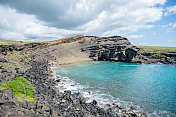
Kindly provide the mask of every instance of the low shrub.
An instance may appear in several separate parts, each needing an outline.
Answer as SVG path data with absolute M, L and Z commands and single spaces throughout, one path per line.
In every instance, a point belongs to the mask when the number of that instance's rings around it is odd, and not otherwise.
M 6 82 L 7 83 L 0 83 L 1 84 L 0 88 L 1 90 L 8 89 L 9 89 L 18 96 L 18 101 L 26 100 L 29 101 L 36 101 L 36 98 L 33 98 L 33 96 L 36 92 L 35 89 L 29 81 L 23 77 L 17 77 L 19 78 L 15 78 L 14 80 Z
M 14 54 L 15 56 L 20 58 L 24 60 L 24 61 L 28 63 L 31 59 L 31 57 L 27 54 L 19 52 L 14 52 L 13 56 Z
M 157 54 L 153 54 L 152 57 L 164 57 L 162 58 L 166 57 L 166 56 L 159 53 L 155 53 Z

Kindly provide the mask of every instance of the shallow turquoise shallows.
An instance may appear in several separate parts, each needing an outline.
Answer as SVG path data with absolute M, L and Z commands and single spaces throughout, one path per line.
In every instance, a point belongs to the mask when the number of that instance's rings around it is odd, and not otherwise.
M 89 63 L 62 68 L 59 73 L 60 75 L 68 77 L 73 80 L 83 85 L 93 87 L 94 90 L 98 90 L 102 93 L 105 93 L 124 101 L 133 103 L 140 106 L 144 111 L 151 113 L 155 112 L 164 116 L 170 114 L 168 115 L 175 116 L 176 114 L 176 65 L 161 65 L 151 64 L 141 65 L 128 63 L 106 62 L 93 62 Z

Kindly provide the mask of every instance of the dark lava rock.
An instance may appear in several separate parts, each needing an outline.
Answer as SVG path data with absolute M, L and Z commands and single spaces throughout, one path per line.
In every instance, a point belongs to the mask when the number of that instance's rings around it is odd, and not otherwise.
M 117 115 L 112 107 L 106 110 L 97 106 L 97 101 L 95 100 L 94 99 L 92 103 L 86 103 L 85 99 L 82 97 L 80 93 L 71 93 L 71 91 L 64 91 L 64 93 L 56 91 L 53 87 L 55 86 L 57 81 L 53 79 L 48 79 L 48 72 L 49 66 L 47 61 L 38 62 L 34 61 L 30 62 L 30 64 L 33 67 L 24 72 L 17 72 L 20 73 L 25 73 L 22 75 L 30 81 L 32 85 L 36 87 L 36 93 L 34 97 L 38 98 L 37 99 L 37 102 L 29 102 L 25 101 L 19 102 L 17 100 L 17 96 L 9 90 L 0 91 L 0 116 L 18 116 L 16 117 L 21 116 L 34 117 L 38 116 L 45 117 L 59 117 L 57 116 L 66 117 L 117 117 L 122 114 Z M 128 116 L 127 113 L 126 116 Z
M 92 104 L 97 105 L 97 101 L 95 100 L 93 100 Z
M 21 69 L 17 69 L 16 72 L 16 73 L 20 74 L 24 74 L 25 72 L 25 71 Z
M 2 63 L 7 62 L 9 62 L 5 59 L 0 57 L 0 62 L 4 62 Z
M 86 35 L 86 38 L 92 38 L 92 41 L 90 41 L 89 45 L 80 49 L 84 52 L 85 52 L 89 53 L 89 57 L 94 60 L 97 61 L 111 61 L 124 62 L 141 63 L 148 62 L 147 57 L 144 61 L 144 59 L 140 59 L 144 56 L 140 54 L 139 49 L 131 44 L 128 40 L 129 39 L 119 36 L 105 37 L 101 38 L 97 37 L 87 37 Z
M 56 82 L 60 82 L 61 80 L 60 79 L 56 79 Z
M 7 70 L 6 69 L 2 69 L 1 73 L 7 72 Z

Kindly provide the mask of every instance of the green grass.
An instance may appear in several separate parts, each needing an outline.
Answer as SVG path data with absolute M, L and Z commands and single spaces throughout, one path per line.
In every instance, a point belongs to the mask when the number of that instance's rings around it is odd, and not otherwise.
M 0 45 L 13 45 L 11 44 L 19 45 L 23 45 L 31 42 L 23 42 L 21 43 L 20 41 L 6 40 L 0 40 Z
M 4 69 L 8 69 L 9 67 L 9 63 L 0 63 L 0 66 L 1 64 Z
M 15 55 L 15 56 L 20 58 L 24 60 L 24 61 L 28 63 L 31 59 L 32 58 L 28 55 L 27 54 L 15 51 L 13 55 Z
M 28 60 L 31 60 L 31 57 L 27 54 L 23 53 L 23 55 L 27 57 Z
M 35 101 L 36 103 L 37 99 L 30 96 L 27 96 L 23 94 L 17 94 L 18 100 L 18 101 L 23 102 L 21 101 L 25 100 L 29 102 L 31 102 Z
M 2 91 L 8 88 L 1 86 L 0 85 L 0 90 L 2 90 Z
M 0 42 L 19 42 L 19 41 L 7 40 L 0 40 Z
M 33 96 L 36 92 L 35 89 L 29 81 L 23 77 L 17 77 L 19 78 L 15 78 L 14 80 L 3 83 L 0 83 L 1 84 L 0 89 L 1 90 L 9 89 L 14 93 L 17 95 L 18 99 L 18 101 L 24 101 L 22 100 L 31 101 L 36 101 L 36 98 L 33 98 Z
M 157 54 L 153 54 L 152 57 L 168 57 L 164 55 L 163 55 L 160 53 L 155 53 Z
M 169 47 L 155 46 L 138 46 L 136 47 L 140 48 L 140 52 L 145 53 L 145 52 L 150 53 L 156 53 L 160 54 L 161 53 L 165 53 L 169 54 L 170 53 L 175 54 L 172 52 L 176 52 L 176 47 Z

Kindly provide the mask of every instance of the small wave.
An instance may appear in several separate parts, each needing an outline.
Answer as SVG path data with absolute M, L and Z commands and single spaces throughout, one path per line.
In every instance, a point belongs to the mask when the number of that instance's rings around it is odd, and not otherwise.
M 167 111 L 155 111 L 152 113 L 148 115 L 151 117 L 175 117 L 176 115 Z
M 83 86 L 76 82 L 72 80 L 67 77 L 61 77 L 61 75 L 54 75 L 58 77 L 59 77 L 60 81 L 57 86 L 60 92 L 65 92 L 63 91 L 69 90 L 73 93 L 79 92 L 85 98 L 87 103 L 89 103 L 95 100 L 98 102 L 98 105 L 104 108 L 105 108 L 107 104 L 111 105 L 111 106 L 115 103 L 117 105 L 123 105 L 127 111 L 128 110 L 131 108 L 129 107 L 133 107 L 137 110 L 133 110 L 133 112 L 139 113 L 143 113 L 144 111 L 140 108 L 140 106 L 133 104 L 135 103 L 123 101 L 110 95 L 101 93 L 100 91 L 95 91 L 89 90 L 92 88 L 88 86 Z M 155 111 L 151 113 L 147 112 L 145 112 L 150 117 L 174 117 L 175 115 L 166 111 Z
M 119 65 L 122 66 L 133 66 L 131 67 L 136 66 L 140 66 L 138 65 Z
M 134 104 L 131 102 L 126 102 L 107 94 L 102 93 L 99 91 L 95 91 L 89 90 L 92 88 L 88 86 L 83 86 L 70 79 L 67 77 L 59 77 L 60 81 L 57 86 L 57 88 L 58 88 L 60 92 L 65 92 L 63 91 L 69 90 L 73 93 L 77 92 L 81 93 L 81 95 L 85 98 L 87 103 L 89 103 L 93 101 L 94 100 L 96 100 L 100 106 L 104 107 L 108 104 L 112 106 L 113 104 L 114 103 L 118 105 L 122 105 L 124 106 L 126 110 L 129 110 L 131 106 L 132 107 L 133 107 L 137 110 L 133 110 L 133 112 L 138 112 L 136 113 L 140 112 L 139 113 L 143 112 L 143 111 L 139 106 Z
M 98 87 L 98 88 L 91 85 L 93 87 L 91 87 L 87 85 L 83 85 L 76 82 L 67 77 L 63 77 L 59 76 L 61 80 L 62 81 L 58 83 L 58 87 L 59 91 L 64 92 L 66 90 L 70 90 L 72 93 L 77 92 L 81 93 L 84 98 L 85 98 L 87 102 L 92 102 L 94 99 L 99 103 L 97 104 L 104 105 L 108 104 L 112 105 L 113 103 L 122 105 L 126 106 L 127 110 L 132 106 L 132 107 L 136 108 L 137 113 L 138 112 L 142 112 L 145 111 L 145 113 L 151 117 L 176 117 L 176 115 L 169 111 L 157 111 L 157 108 L 153 110 L 151 109 L 154 107 L 145 107 L 145 104 L 144 104 L 144 108 L 141 104 L 142 109 L 137 105 L 135 104 L 138 104 L 138 101 L 136 100 L 133 101 L 137 101 L 133 103 L 128 100 L 123 101 L 119 99 L 112 96 L 113 95 L 108 95 L 107 93 L 103 93 L 103 91 L 107 92 L 101 88 L 106 88 L 106 86 L 102 87 Z M 163 66 L 164 65 L 143 65 L 149 67 Z M 138 66 L 140 65 L 120 65 L 123 66 L 128 66 L 133 67 Z M 56 69 L 57 75 L 59 74 L 59 69 Z M 147 103 L 148 102 L 143 102 L 143 103 Z M 86 84 L 88 84 L 87 82 Z M 119 84 L 121 84 L 120 82 Z
M 82 86 L 77 84 L 76 82 L 72 80 L 67 77 L 61 77 L 61 81 L 59 82 L 57 88 L 60 90 L 58 91 L 64 92 L 65 90 L 69 90 L 73 92 L 78 92 L 76 91 L 80 90 L 84 88 Z

